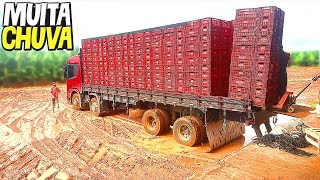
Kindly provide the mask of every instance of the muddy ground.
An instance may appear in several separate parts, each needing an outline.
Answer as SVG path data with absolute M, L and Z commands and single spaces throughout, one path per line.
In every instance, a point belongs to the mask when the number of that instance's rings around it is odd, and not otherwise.
M 0 88 L 0 179 L 66 179 L 70 178 L 80 179 L 179 179 L 198 178 L 202 179 L 207 177 L 232 178 L 240 179 L 245 176 L 249 179 L 266 178 L 301 177 L 290 175 L 285 171 L 290 162 L 284 161 L 282 171 L 272 177 L 266 170 L 255 173 L 250 171 L 250 160 L 236 157 L 247 153 L 251 160 L 255 159 L 251 153 L 256 152 L 257 157 L 268 155 L 273 158 L 274 149 L 260 151 L 260 147 L 251 144 L 244 147 L 245 140 L 244 136 L 237 139 L 211 153 L 205 153 L 209 148 L 207 143 L 194 147 L 187 147 L 177 144 L 170 133 L 156 138 L 145 133 L 139 119 L 133 119 L 128 117 L 125 112 L 119 112 L 101 117 L 95 117 L 87 111 L 74 111 L 66 102 L 65 86 L 60 84 L 63 90 L 60 99 L 60 107 L 52 113 L 49 91 L 50 87 Z M 289 68 L 289 89 L 296 93 L 311 80 L 313 76 L 320 73 L 320 68 Z M 314 106 L 318 101 L 318 95 L 320 88 L 320 81 L 314 84 L 298 99 L 298 103 Z M 293 158 L 300 161 L 297 165 L 311 163 L 310 167 L 319 167 L 319 164 L 315 166 L 314 162 L 319 162 L 319 158 L 304 159 L 300 160 L 292 155 L 287 156 L 287 153 L 280 152 L 281 157 Z M 310 169 L 310 179 L 317 173 L 309 168 L 304 168 L 307 174 Z M 244 163 L 249 163 L 243 168 L 237 167 Z M 263 166 L 272 167 L 272 163 Z M 275 159 L 274 162 L 280 162 L 280 160 Z M 315 147 L 310 149 L 315 152 Z

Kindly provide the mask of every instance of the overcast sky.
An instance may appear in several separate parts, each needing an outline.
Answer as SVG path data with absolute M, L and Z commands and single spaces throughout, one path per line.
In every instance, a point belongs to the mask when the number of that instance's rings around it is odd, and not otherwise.
M 74 41 L 76 45 L 80 45 L 82 38 L 87 38 L 125 32 L 147 28 L 175 23 L 207 17 L 212 17 L 227 20 L 231 20 L 235 18 L 236 9 L 275 5 L 285 11 L 285 19 L 283 44 L 285 51 L 304 50 L 320 50 L 320 27 L 319 23 L 320 17 L 320 2 L 316 0 L 306 0 L 302 1 L 294 0 L 176 0 L 163 0 L 159 1 L 143 0 L 136 1 L 132 0 L 95 0 L 91 1 L 79 0 L 69 0 L 72 4 L 72 14 Z M 3 8 L 4 2 L 2 1 L 0 5 L 0 15 L 3 16 Z M 1 24 L 3 19 L 1 16 Z

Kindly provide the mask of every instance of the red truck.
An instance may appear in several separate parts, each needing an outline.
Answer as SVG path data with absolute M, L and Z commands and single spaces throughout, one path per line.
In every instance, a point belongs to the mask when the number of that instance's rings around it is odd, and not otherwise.
M 192 146 L 198 144 L 208 139 L 212 150 L 244 133 L 244 123 L 255 125 L 254 113 L 266 108 L 276 103 L 280 96 L 279 92 L 280 66 L 282 47 L 281 43 L 282 35 L 283 19 L 278 15 L 281 10 L 275 7 L 258 8 L 237 10 L 236 20 L 228 21 L 212 18 L 207 18 L 175 24 L 119 34 L 87 39 L 82 39 L 82 47 L 79 54 L 70 58 L 65 69 L 65 76 L 67 80 L 67 96 L 74 109 L 81 110 L 89 109 L 94 114 L 98 116 L 105 111 L 121 107 L 146 110 L 141 118 L 145 131 L 152 135 L 158 135 L 169 131 L 172 126 L 175 140 L 183 145 Z M 263 63 L 256 63 L 256 58 L 263 59 Z M 261 37 L 265 43 L 259 44 Z M 272 20 L 266 24 L 268 18 Z M 266 28 L 271 32 L 265 32 Z

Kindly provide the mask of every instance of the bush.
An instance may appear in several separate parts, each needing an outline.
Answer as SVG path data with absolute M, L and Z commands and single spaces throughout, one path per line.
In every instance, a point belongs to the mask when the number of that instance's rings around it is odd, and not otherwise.
M 289 62 L 289 66 L 315 66 L 319 65 L 319 51 L 317 50 L 313 50 L 315 51 L 298 51 L 290 52 L 291 56 L 291 58 Z

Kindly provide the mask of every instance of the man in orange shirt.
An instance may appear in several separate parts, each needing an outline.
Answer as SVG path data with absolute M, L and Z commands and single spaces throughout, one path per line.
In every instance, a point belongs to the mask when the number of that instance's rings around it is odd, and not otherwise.
M 60 89 L 56 86 L 56 82 L 54 80 L 52 83 L 51 92 L 52 98 L 53 108 L 53 113 L 54 111 L 55 105 L 56 103 L 59 110 L 59 106 L 58 95 L 60 93 Z

